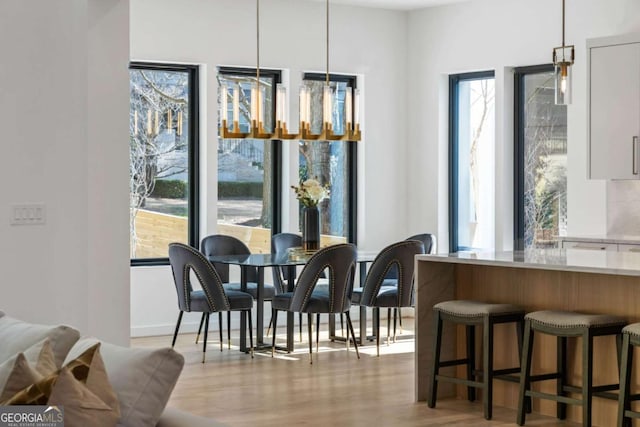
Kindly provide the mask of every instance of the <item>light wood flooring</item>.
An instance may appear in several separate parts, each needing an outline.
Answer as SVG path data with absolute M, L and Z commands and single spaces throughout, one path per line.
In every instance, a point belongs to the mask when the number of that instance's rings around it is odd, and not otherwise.
M 357 359 L 352 346 L 347 353 L 344 343 L 327 341 L 326 324 L 321 329 L 319 354 L 314 353 L 313 365 L 309 364 L 306 325 L 302 343 L 297 340 L 293 354 L 278 353 L 272 360 L 270 351 L 257 352 L 254 359 L 238 350 L 237 335 L 232 335 L 232 349 L 228 350 L 225 337 L 224 351 L 220 351 L 216 321 L 212 321 L 206 363 L 201 364 L 202 344 L 195 345 L 195 334 L 179 334 L 175 349 L 185 356 L 185 366 L 169 402 L 170 406 L 214 419 L 219 423 L 230 426 L 330 426 L 479 426 L 513 426 L 516 414 L 512 409 L 494 407 L 493 421 L 483 420 L 481 403 L 452 399 L 438 400 L 436 409 L 429 409 L 424 402 L 414 403 L 414 377 L 413 340 L 405 338 L 388 346 L 382 345 L 379 359 L 375 354 L 375 342 L 361 348 L 361 360 Z M 159 347 L 171 345 L 171 336 L 132 339 L 132 347 Z M 537 415 L 529 415 L 526 426 L 552 427 L 577 425 Z M 278 343 L 284 343 L 284 329 L 278 329 Z M 405 330 L 404 336 L 412 333 Z M 405 319 L 406 324 L 413 319 Z

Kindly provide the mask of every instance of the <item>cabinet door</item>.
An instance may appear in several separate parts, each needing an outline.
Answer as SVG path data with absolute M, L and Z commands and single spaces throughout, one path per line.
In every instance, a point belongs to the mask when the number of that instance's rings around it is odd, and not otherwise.
M 625 44 L 590 48 L 589 105 L 589 137 L 590 157 L 589 179 L 640 179 L 640 165 L 638 161 L 640 147 L 637 140 L 640 135 L 640 43 Z

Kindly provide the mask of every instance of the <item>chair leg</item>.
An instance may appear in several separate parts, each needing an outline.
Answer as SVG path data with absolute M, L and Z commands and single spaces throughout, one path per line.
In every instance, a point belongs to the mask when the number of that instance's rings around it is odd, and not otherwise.
M 199 326 L 196 339 L 195 344 L 198 344 L 199 339 L 204 321 L 205 317 L 205 313 L 203 311 Z
M 205 326 L 204 332 L 203 351 L 202 363 L 205 363 L 206 348 L 208 337 L 208 333 L 209 323 L 210 313 L 206 313 Z
M 317 313 L 316 316 L 316 353 L 319 353 L 319 345 L 320 317 L 320 313 Z
M 379 357 L 380 353 L 379 354 L 380 340 L 380 309 L 378 308 L 374 308 L 374 317 L 376 321 L 376 343 L 377 357 Z
M 228 345 L 228 349 L 231 349 L 231 311 L 228 311 L 227 314 L 227 333 Z
M 269 336 L 272 325 L 273 320 L 271 317 L 270 319 L 267 330 L 265 336 L 267 337 Z
M 183 313 L 182 309 L 179 313 L 179 314 L 172 342 L 172 349 L 175 345 L 175 341 L 176 343 L 177 336 L 181 322 L 183 314 Z M 203 315 L 204 317 L 204 312 Z
M 274 357 L 275 348 L 276 334 L 277 328 L 276 330 L 277 324 L 277 318 L 278 312 L 276 309 L 272 309 L 273 328 L 272 345 L 272 357 Z
M 591 427 L 592 423 L 592 408 L 593 388 L 592 384 L 593 380 L 593 359 L 592 361 L 593 353 L 593 336 L 587 331 L 583 336 L 583 376 L 582 395 L 583 403 L 582 407 L 583 411 L 583 427 Z
M 399 325 L 400 332 L 399 333 L 401 336 L 403 333 L 402 316 L 401 312 L 401 308 L 399 307 L 398 309 Z
M 219 328 L 220 348 L 221 353 L 223 350 L 223 317 L 222 312 L 217 313 L 219 314 Z
M 432 361 L 431 372 L 432 376 L 429 382 L 427 399 L 428 399 L 428 408 L 435 408 L 437 395 L 437 377 L 439 373 L 441 344 L 442 338 L 442 320 L 440 316 L 440 312 L 434 309 L 434 320 L 433 318 L 434 329 L 433 333 L 434 339 Z
M 344 334 L 344 326 L 343 315 L 341 312 L 340 317 L 341 333 L 343 336 Z
M 467 380 L 474 380 L 475 378 L 474 372 L 475 368 L 475 327 L 472 325 L 466 325 L 466 346 L 467 368 Z M 476 388 L 471 386 L 467 387 L 468 400 L 471 402 L 475 401 L 476 397 Z
M 391 314 L 391 308 L 388 308 L 387 313 L 387 346 L 391 345 L 390 344 L 390 332 L 391 326 L 390 328 Z
M 307 315 L 308 329 L 309 351 L 309 360 L 311 365 L 313 362 L 312 354 L 313 340 L 313 334 L 312 330 L 313 328 L 312 313 L 308 313 Z
M 397 342 L 397 336 L 396 332 L 397 328 L 397 316 L 399 308 L 394 308 L 393 313 L 393 341 L 394 343 Z
M 348 330 L 352 331 L 351 332 L 351 336 L 355 337 L 354 338 L 354 346 L 356 353 L 358 359 L 360 359 L 358 347 L 357 342 L 357 338 L 356 340 L 355 335 L 352 323 L 350 316 L 350 314 L 348 311 L 344 313 L 347 319 Z M 348 336 L 347 338 L 347 343 L 348 341 Z
M 567 381 L 567 356 L 566 358 L 567 350 L 567 337 L 557 337 L 557 371 L 560 375 L 556 382 L 557 386 L 556 394 L 559 396 L 565 396 L 564 387 Z M 566 403 L 557 402 L 556 406 L 557 418 L 561 420 L 566 419 L 567 405 Z
M 302 313 L 299 313 L 299 341 L 302 342 L 302 336 L 303 322 L 303 318 Z
M 534 333 L 531 329 L 530 321 L 525 321 L 522 356 L 521 363 L 521 368 L 517 419 L 517 424 L 521 426 L 525 424 L 526 413 L 524 409 L 525 396 L 526 392 L 530 387 L 530 381 L 531 359 L 533 347 L 533 341 Z
M 492 416 L 493 378 L 493 323 L 487 315 L 483 323 L 483 391 L 483 397 L 484 415 L 485 419 L 490 420 Z
M 631 425 L 630 420 L 625 417 L 625 411 L 630 409 L 630 384 L 632 368 L 633 348 L 630 344 L 630 335 L 625 333 L 623 336 L 621 355 L 620 387 L 619 394 L 617 424 L 618 427 L 626 427 Z
M 252 313 L 251 309 L 250 308 L 248 311 L 247 309 L 248 321 L 248 328 L 250 343 L 250 351 L 251 357 L 253 360 L 254 356 L 253 335 Z

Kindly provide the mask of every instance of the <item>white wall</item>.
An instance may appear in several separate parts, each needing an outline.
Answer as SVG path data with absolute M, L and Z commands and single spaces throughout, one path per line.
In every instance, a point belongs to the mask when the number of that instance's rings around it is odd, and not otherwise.
M 331 5 L 331 72 L 362 75 L 359 87 L 366 93 L 362 110 L 365 117 L 363 140 L 359 145 L 359 210 L 361 214 L 358 229 L 359 246 L 369 249 L 380 249 L 391 241 L 404 238 L 411 233 L 426 230 L 429 224 L 417 221 L 412 228 L 407 227 L 406 201 L 407 187 L 405 182 L 407 87 L 405 82 L 407 59 L 407 14 L 402 12 Z M 203 179 L 205 190 L 202 196 L 203 212 L 202 236 L 215 232 L 217 214 L 216 199 L 217 161 L 216 157 L 217 99 L 216 66 L 223 65 L 255 67 L 255 0 L 220 0 L 204 2 L 200 0 L 131 0 L 131 59 L 143 61 L 180 62 L 203 65 L 205 85 L 201 93 L 207 113 L 203 115 Z M 297 89 L 300 85 L 302 71 L 325 71 L 325 14 L 324 3 L 293 0 L 263 0 L 261 4 L 261 67 L 285 69 L 289 71 L 291 122 L 297 122 Z M 142 269 L 132 268 L 132 334 L 163 332 L 170 332 L 175 324 L 177 312 L 174 287 L 168 266 Z M 286 177 L 297 177 L 297 143 L 284 141 Z M 283 231 L 296 230 L 295 210 L 292 204 L 286 204 L 288 223 L 283 225 Z M 283 182 L 283 190 L 293 200 L 293 194 L 289 189 L 290 182 Z M 149 308 L 149 297 L 153 300 L 153 314 Z M 153 297 L 154 291 L 163 295 L 157 298 Z M 171 298 L 164 293 L 168 289 L 172 292 Z
M 502 215 L 496 219 L 497 230 L 496 249 L 511 249 L 513 217 L 512 206 L 513 156 L 512 106 L 513 80 L 511 67 L 550 63 L 552 48 L 561 44 L 561 3 L 556 0 L 484 0 L 412 12 L 409 16 L 409 82 L 413 96 L 409 97 L 409 149 L 406 163 L 410 182 L 422 183 L 420 197 L 408 197 L 409 226 L 415 229 L 418 225 L 438 231 L 440 252 L 447 250 L 448 193 L 447 174 L 447 74 L 484 70 L 496 70 L 496 85 L 502 85 L 496 92 L 496 148 L 496 211 Z M 568 232 L 572 235 L 606 233 L 606 190 L 604 181 L 586 180 L 586 60 L 585 39 L 640 31 L 640 1 L 579 0 L 566 2 L 566 42 L 576 46 L 576 61 L 574 69 L 574 100 L 568 111 Z
M 0 2 L 0 115 L 3 131 L 0 165 L 0 232 L 2 284 L 0 288 L 0 305 L 10 315 L 34 322 L 70 324 L 89 334 L 120 343 L 128 343 L 129 283 L 127 263 L 127 200 L 126 164 L 128 153 L 117 142 L 127 140 L 127 119 L 128 75 L 126 68 L 128 57 L 128 2 L 124 0 L 84 0 L 35 1 L 12 0 Z M 44 203 L 46 207 L 46 224 L 37 226 L 9 226 L 11 204 Z

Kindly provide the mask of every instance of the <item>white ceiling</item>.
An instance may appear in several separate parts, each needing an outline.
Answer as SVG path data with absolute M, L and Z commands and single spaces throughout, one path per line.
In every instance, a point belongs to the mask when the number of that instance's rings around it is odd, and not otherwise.
M 410 10 L 443 5 L 458 3 L 471 0 L 330 0 L 331 3 L 340 4 L 346 4 L 355 6 L 390 9 L 405 10 Z M 316 0 L 320 2 L 325 0 Z

